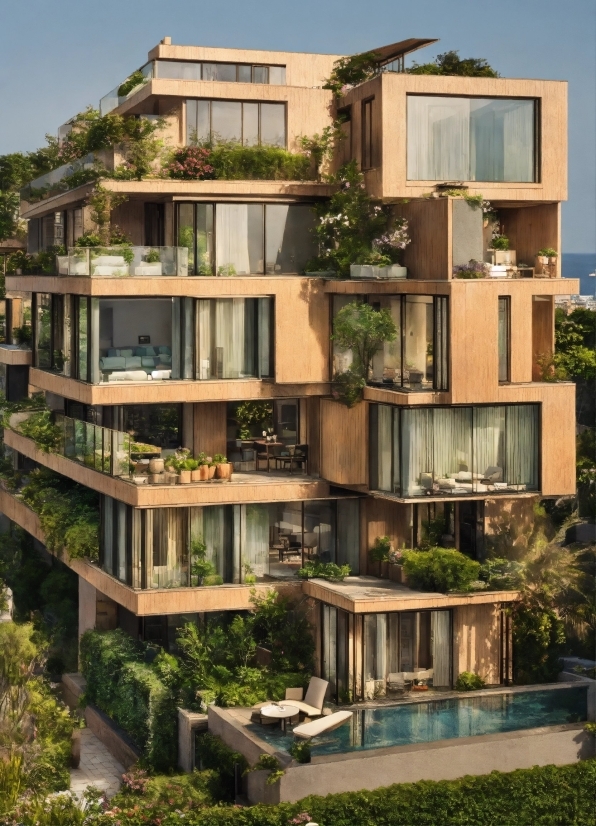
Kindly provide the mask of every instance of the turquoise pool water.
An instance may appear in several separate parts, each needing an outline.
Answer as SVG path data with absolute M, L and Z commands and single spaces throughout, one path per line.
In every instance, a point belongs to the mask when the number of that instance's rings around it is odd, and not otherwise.
M 587 686 L 557 689 L 491 694 L 474 697 L 461 697 L 370 709 L 356 709 L 351 722 L 332 732 L 312 739 L 312 755 L 318 755 L 428 742 L 585 721 L 587 716 Z M 291 732 L 284 734 L 277 727 L 257 725 L 250 726 L 256 735 L 281 751 L 287 751 L 294 740 Z

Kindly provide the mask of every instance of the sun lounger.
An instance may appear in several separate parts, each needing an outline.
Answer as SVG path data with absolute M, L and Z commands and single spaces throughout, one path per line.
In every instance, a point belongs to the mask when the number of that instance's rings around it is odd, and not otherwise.
M 334 730 L 345 723 L 352 718 L 353 712 L 344 710 L 336 712 L 330 715 L 322 717 L 314 721 L 297 726 L 292 730 L 296 738 L 309 739 L 318 735 Z

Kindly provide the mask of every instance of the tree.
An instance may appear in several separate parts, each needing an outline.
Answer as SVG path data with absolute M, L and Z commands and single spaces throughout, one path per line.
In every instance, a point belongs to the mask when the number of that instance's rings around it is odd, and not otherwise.
M 557 309 L 555 315 L 555 345 L 554 364 L 556 368 L 563 370 L 568 378 L 576 382 L 576 421 L 593 428 L 596 417 L 596 394 L 594 390 L 596 379 L 596 312 L 583 308 L 577 308 L 568 315 L 561 309 Z
M 352 371 L 366 381 L 372 367 L 372 361 L 375 354 L 386 342 L 394 341 L 397 335 L 397 329 L 388 309 L 375 310 L 371 305 L 354 301 L 344 307 L 339 311 L 334 320 L 332 339 L 341 347 L 352 350 L 353 356 Z
M 19 197 L 16 192 L 12 192 L 0 191 L 0 241 L 14 237 L 18 228 L 18 219 Z
M 470 58 L 460 59 L 457 50 L 451 50 L 436 57 L 434 62 L 423 64 L 414 63 L 412 67 L 406 70 L 409 73 L 423 75 L 451 75 L 473 77 L 489 77 L 496 78 L 500 77 L 499 73 L 492 68 L 484 58 Z

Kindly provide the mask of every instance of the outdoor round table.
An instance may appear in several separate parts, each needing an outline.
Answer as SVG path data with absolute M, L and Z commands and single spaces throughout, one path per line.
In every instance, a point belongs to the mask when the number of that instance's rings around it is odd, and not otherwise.
M 260 711 L 261 715 L 263 716 L 280 720 L 281 728 L 285 733 L 286 727 L 286 721 L 291 718 L 299 714 L 299 709 L 295 706 L 284 704 L 272 704 L 261 707 Z

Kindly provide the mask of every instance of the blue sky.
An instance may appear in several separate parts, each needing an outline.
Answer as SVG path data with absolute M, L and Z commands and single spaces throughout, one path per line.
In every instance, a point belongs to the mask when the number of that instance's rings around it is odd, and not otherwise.
M 90 103 L 97 106 L 99 99 L 145 61 L 147 51 L 168 34 L 174 43 L 352 54 L 409 37 L 439 37 L 441 42 L 420 52 L 418 58 L 431 59 L 439 52 L 456 48 L 462 57 L 484 57 L 504 76 L 569 80 L 569 202 L 563 207 L 563 250 L 567 252 L 596 252 L 596 2 L 590 0 L 498 0 L 299 0 L 274 0 L 209 2 L 193 0 L 0 0 L 0 153 L 33 149 L 43 144 L 45 132 L 55 132 L 60 124 Z

